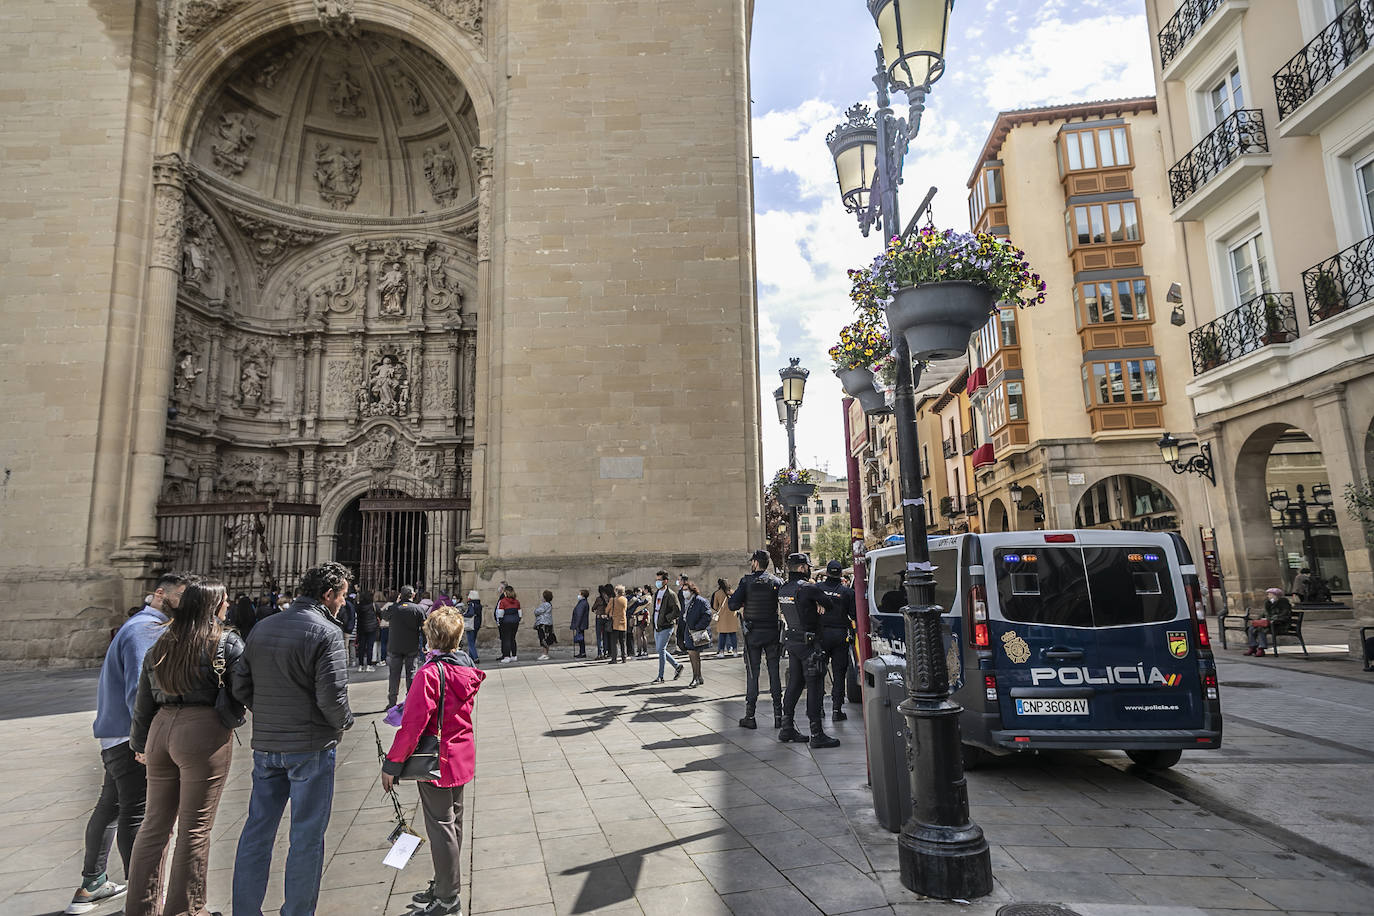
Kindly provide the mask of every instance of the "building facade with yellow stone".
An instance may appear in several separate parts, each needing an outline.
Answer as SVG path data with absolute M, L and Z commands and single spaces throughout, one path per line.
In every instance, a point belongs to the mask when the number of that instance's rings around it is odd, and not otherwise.
M 629 9 L 588 0 L 533 5 L 496 0 L 189 0 L 130 3 L 14 0 L 0 12 L 8 52 L 0 77 L 6 148 L 0 207 L 4 215 L 3 482 L 0 486 L 0 663 L 83 664 L 101 657 L 110 632 L 161 569 L 190 569 L 251 595 L 291 590 L 305 566 L 333 558 L 355 567 L 363 590 L 412 584 L 453 594 L 507 580 L 522 591 L 570 590 L 620 576 L 640 582 L 660 566 L 703 574 L 738 563 L 762 533 L 748 76 L 750 1 L 731 0 Z

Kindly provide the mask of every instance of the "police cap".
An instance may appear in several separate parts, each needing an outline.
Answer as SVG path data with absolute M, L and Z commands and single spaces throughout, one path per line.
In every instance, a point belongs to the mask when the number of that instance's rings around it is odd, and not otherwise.
M 827 565 L 826 570 L 829 575 L 840 576 L 845 568 L 839 560 L 832 560 Z
M 788 566 L 805 565 L 810 566 L 810 562 L 809 558 L 805 553 L 795 552 L 787 556 L 786 561 Z

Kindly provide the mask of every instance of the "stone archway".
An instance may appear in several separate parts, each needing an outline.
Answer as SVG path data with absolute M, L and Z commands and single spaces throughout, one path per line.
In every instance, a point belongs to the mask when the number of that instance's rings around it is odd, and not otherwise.
M 259 41 L 250 55 L 233 58 L 207 83 L 181 155 L 162 161 L 165 176 L 157 206 L 180 208 L 163 221 L 169 235 L 156 259 L 175 282 L 172 409 L 166 422 L 163 493 L 180 492 L 208 476 L 213 497 L 227 468 L 251 466 L 290 500 L 317 503 L 358 472 L 405 474 L 433 497 L 465 503 L 454 550 L 466 535 L 476 425 L 481 197 L 491 172 L 471 96 L 440 60 L 407 40 L 355 27 L 348 35 L 287 30 Z M 335 541 L 334 525 L 325 524 L 319 536 L 326 555 Z
M 986 531 L 991 532 L 1004 532 L 1010 530 L 1010 522 L 1007 507 L 1000 498 L 993 498 L 990 502 L 986 513 L 987 521 Z
M 1119 474 L 1103 477 L 1085 489 L 1075 509 L 1074 528 L 1108 528 L 1124 530 L 1166 531 L 1180 531 L 1179 503 L 1169 490 L 1154 480 L 1140 475 Z
M 1333 492 L 1321 448 L 1307 433 L 1294 427 L 1288 427 L 1275 439 L 1265 460 L 1264 503 L 1278 574 L 1277 584 L 1287 591 L 1298 591 L 1295 584 L 1301 571 L 1310 570 L 1309 576 L 1320 581 L 1321 587 L 1309 590 L 1308 599 L 1326 601 L 1328 589 L 1337 601 L 1351 593 L 1351 583 L 1345 550 L 1337 525 L 1337 507 L 1343 495 Z

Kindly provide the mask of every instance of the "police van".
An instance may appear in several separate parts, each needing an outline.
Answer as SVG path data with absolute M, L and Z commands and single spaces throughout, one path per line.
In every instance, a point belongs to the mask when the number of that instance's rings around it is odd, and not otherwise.
M 1162 770 L 1178 762 L 1182 750 L 1220 747 L 1222 724 L 1216 672 L 1195 568 L 1185 542 L 1176 534 L 1088 529 L 968 534 L 929 538 L 929 550 L 936 577 L 936 601 L 944 610 L 947 658 L 956 701 L 962 706 L 961 727 L 969 763 L 985 755 L 1036 749 L 1121 749 L 1140 766 Z M 903 546 L 876 549 L 867 555 L 871 641 L 875 653 L 904 651 Z

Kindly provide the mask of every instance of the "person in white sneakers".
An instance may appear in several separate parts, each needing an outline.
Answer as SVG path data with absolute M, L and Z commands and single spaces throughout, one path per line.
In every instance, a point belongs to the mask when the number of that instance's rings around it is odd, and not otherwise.
M 545 589 L 542 594 L 542 603 L 535 608 L 534 615 L 535 627 L 541 650 L 538 660 L 549 660 L 549 648 L 556 640 L 553 630 L 553 610 L 552 606 L 553 592 Z

